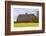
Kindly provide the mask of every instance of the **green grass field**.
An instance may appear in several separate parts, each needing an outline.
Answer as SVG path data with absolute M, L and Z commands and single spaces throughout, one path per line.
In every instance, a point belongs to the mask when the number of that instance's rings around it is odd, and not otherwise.
M 31 26 L 38 27 L 39 25 L 39 23 L 16 23 L 15 22 L 14 27 L 33 27 Z

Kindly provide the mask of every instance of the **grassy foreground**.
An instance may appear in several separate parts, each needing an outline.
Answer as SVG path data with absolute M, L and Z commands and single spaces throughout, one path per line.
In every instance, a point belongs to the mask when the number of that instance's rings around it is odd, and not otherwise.
M 14 27 L 32 27 L 32 26 L 36 27 L 40 24 L 38 23 L 16 23 L 15 22 Z

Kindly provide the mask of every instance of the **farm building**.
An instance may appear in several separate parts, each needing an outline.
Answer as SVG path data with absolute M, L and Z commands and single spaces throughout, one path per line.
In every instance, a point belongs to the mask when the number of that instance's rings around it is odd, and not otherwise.
M 17 18 L 17 22 L 32 22 L 36 20 L 36 18 L 34 14 L 29 14 L 25 13 L 27 14 L 20 14 Z

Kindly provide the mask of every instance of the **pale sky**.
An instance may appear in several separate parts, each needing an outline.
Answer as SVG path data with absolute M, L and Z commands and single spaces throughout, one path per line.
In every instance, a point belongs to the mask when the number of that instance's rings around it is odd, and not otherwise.
M 39 11 L 39 9 L 31 8 L 14 8 L 14 12 L 13 10 L 14 14 L 14 19 L 17 19 L 18 15 L 21 14 L 25 14 L 26 13 L 31 14 L 35 14 L 37 17 L 37 11 Z

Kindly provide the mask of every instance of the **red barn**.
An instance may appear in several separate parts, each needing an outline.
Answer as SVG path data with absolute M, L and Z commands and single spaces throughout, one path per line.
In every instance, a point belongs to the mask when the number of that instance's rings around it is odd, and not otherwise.
M 20 14 L 17 19 L 17 22 L 32 22 L 36 20 L 35 17 L 35 15 L 33 14 L 29 14 L 25 13 L 27 14 Z

